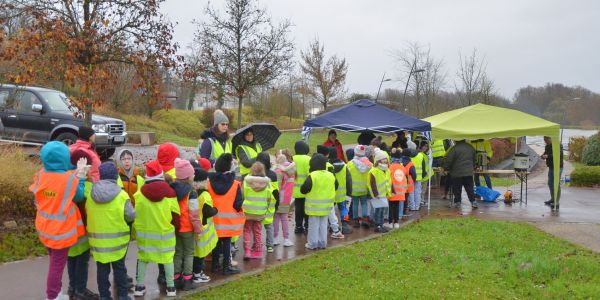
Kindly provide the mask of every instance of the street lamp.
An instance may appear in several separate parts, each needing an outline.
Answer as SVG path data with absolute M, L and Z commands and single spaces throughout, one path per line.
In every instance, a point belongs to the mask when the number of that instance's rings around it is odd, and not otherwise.
M 403 95 L 403 106 L 406 106 L 405 98 L 409 82 L 412 75 L 413 74 L 417 75 L 415 74 L 426 71 L 423 69 L 415 69 L 416 65 L 416 62 L 413 64 L 409 73 L 408 79 L 407 79 L 404 92 Z
M 562 146 L 563 136 L 564 125 L 566 113 L 566 106 L 563 111 L 562 119 L 560 125 L 561 129 L 560 140 L 560 144 L 558 145 Z M 582 99 L 579 97 L 575 97 L 568 100 L 566 101 L 572 101 L 572 102 Z M 567 104 L 568 106 L 568 103 Z
M 375 102 L 377 102 L 380 92 L 381 86 L 382 88 L 382 83 L 385 82 L 391 81 L 393 79 L 387 78 L 386 80 L 385 75 L 385 71 L 384 73 L 380 82 L 380 83 L 377 94 L 375 100 Z

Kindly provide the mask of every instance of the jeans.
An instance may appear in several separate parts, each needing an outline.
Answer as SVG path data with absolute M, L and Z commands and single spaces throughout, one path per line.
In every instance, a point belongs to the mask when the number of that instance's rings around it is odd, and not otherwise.
M 551 200 L 554 201 L 554 172 L 552 168 L 549 168 L 548 173 L 548 188 L 549 186 Z M 561 189 L 560 184 L 559 182 L 558 189 L 558 199 L 555 201 L 558 203 L 560 199 L 561 195 Z M 559 172 L 559 179 L 562 175 L 563 169 L 561 168 Z
M 412 210 L 418 210 L 420 209 L 422 189 L 422 182 L 416 182 L 414 184 L 414 190 L 411 194 L 410 192 L 409 201 L 409 209 Z
M 212 253 L 212 256 L 213 264 L 218 264 L 219 258 L 222 254 L 223 258 L 223 267 L 229 267 L 231 264 L 231 237 L 219 237 L 219 239 L 215 248 Z
M 384 211 L 385 211 L 384 207 L 379 207 L 381 208 L 375 208 L 374 211 L 374 221 L 377 226 L 382 226 L 384 221 Z
M 468 196 L 469 201 L 472 203 L 475 201 L 473 181 L 471 176 L 465 176 L 461 177 L 452 177 L 452 188 L 454 195 L 454 203 L 461 203 L 462 188 L 464 188 Z
M 198 273 L 202 273 L 204 269 L 205 261 L 205 257 L 201 258 L 194 256 L 193 261 L 193 272 L 197 274 Z
M 61 290 L 62 286 L 62 277 L 64 269 L 67 263 L 68 253 L 69 248 L 59 249 L 54 249 L 48 248 L 49 258 L 49 267 L 47 277 L 46 290 L 46 294 L 48 299 L 55 299 L 59 294 Z
M 492 189 L 492 185 L 490 176 L 487 174 L 483 174 L 484 179 L 486 183 L 486 186 L 490 189 Z M 480 175 L 478 174 L 476 174 L 472 177 L 474 177 L 475 186 L 481 186 L 480 179 Z
M 80 255 L 68 258 L 67 266 L 69 279 L 69 285 L 73 290 L 75 292 L 82 292 L 86 290 L 87 286 L 88 275 L 88 271 L 90 255 L 90 249 Z
M 127 270 L 125 264 L 125 256 L 123 258 L 117 261 L 109 263 L 103 264 L 105 263 L 96 262 L 97 268 L 97 281 L 99 293 L 101 298 L 110 298 L 111 296 L 109 276 L 111 271 L 111 265 L 114 272 L 113 276 L 117 289 L 117 294 L 120 299 L 128 299 L 128 287 Z
M 294 206 L 295 214 L 295 225 L 296 229 L 309 227 L 308 226 L 308 217 L 305 213 L 305 198 L 295 198 Z
M 368 196 L 365 195 L 361 196 L 352 196 L 352 201 L 353 217 L 354 219 L 358 219 L 361 217 L 365 217 L 369 216 L 368 211 L 368 202 L 367 197 Z M 359 206 L 361 210 L 361 214 L 359 217 Z
M 274 241 L 274 230 L 272 222 L 271 224 L 264 224 L 265 232 L 266 234 L 265 243 L 267 247 L 273 247 Z

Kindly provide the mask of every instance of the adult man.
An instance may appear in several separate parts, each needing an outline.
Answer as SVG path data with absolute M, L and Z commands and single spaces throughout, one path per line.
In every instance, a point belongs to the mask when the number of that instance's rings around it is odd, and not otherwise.
M 550 200 L 544 202 L 545 204 L 550 206 L 553 209 L 559 209 L 559 202 L 561 193 L 560 184 L 558 190 L 558 197 L 556 200 L 556 206 L 554 200 L 554 176 L 553 151 L 553 147 L 551 138 L 547 136 L 544 136 L 545 150 L 541 157 L 541 158 L 546 160 L 546 164 L 548 168 L 548 184 L 551 196 Z M 560 166 L 559 179 L 562 174 L 563 168 L 563 152 L 562 145 L 560 145 Z
M 475 200 L 473 182 L 473 173 L 476 156 L 475 149 L 463 139 L 456 142 L 456 143 L 448 152 L 443 166 L 444 170 L 449 171 L 451 178 L 452 188 L 454 195 L 454 204 L 451 206 L 458 208 L 461 202 L 462 187 L 464 187 L 467 193 L 467 195 L 473 209 L 479 208 Z

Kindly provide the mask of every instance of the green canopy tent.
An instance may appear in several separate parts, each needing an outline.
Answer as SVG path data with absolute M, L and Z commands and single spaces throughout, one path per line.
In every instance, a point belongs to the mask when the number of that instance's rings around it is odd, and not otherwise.
M 559 145 L 560 129 L 560 125 L 526 113 L 517 110 L 504 108 L 482 104 L 476 104 L 470 106 L 450 111 L 429 117 L 423 120 L 431 123 L 432 131 L 432 139 L 479 139 L 502 138 L 528 136 L 547 136 L 551 137 L 553 141 L 553 145 Z M 554 193 L 555 205 L 557 200 L 560 171 L 560 159 L 554 159 Z M 554 157 L 559 158 L 560 147 L 552 147 Z

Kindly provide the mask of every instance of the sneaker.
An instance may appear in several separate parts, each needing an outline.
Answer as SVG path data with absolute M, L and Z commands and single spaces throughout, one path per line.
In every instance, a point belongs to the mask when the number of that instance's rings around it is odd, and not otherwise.
M 224 268 L 222 273 L 224 274 L 222 275 L 231 275 L 240 273 L 240 269 L 234 266 L 228 266 Z
M 194 273 L 193 280 L 194 283 L 205 283 L 210 282 L 211 278 L 208 276 L 202 271 L 199 273 Z
M 290 239 L 285 239 L 283 244 L 285 248 L 286 247 L 290 247 L 295 245 L 294 244 Z
M 471 205 L 472 209 L 477 209 L 478 207 L 477 203 L 476 202 L 472 202 Z
M 296 227 L 294 231 L 295 234 L 300 234 L 304 233 L 304 228 L 302 227 Z
M 238 266 L 238 262 L 233 259 L 233 255 L 234 257 L 233 253 L 230 257 L 230 259 L 231 265 L 235 267 L 236 266 Z
M 134 296 L 139 297 L 144 296 L 146 290 L 144 285 L 136 285 L 135 289 L 134 290 Z
M 400 226 L 399 223 L 394 223 L 393 226 L 393 228 L 397 229 L 401 227 Z
M 385 233 L 389 232 L 389 229 L 387 227 L 383 226 L 381 226 L 381 233 Z
M 267 249 L 267 253 L 273 253 L 274 251 L 274 250 L 273 246 L 267 246 L 266 249 Z
M 315 247 L 311 247 L 309 243 L 306 243 L 305 246 L 306 249 L 313 250 L 318 249 Z
M 278 238 L 276 236 L 274 239 L 273 246 L 277 246 L 280 245 L 280 242 Z
M 546 205 L 551 205 L 554 201 L 551 199 L 546 201 L 543 203 Z
M 340 231 L 333 233 L 331 236 L 331 238 L 336 239 L 343 239 L 344 237 L 344 236 L 341 231 Z
M 176 297 L 176 291 L 175 287 L 167 287 L 166 290 L 166 296 L 169 297 Z
M 86 289 L 81 292 L 79 292 L 75 291 L 73 294 L 73 298 L 77 299 L 88 300 L 96 300 L 100 298 L 99 295 L 100 294 L 95 293 L 90 290 L 86 288 Z
M 373 230 L 377 233 L 381 233 L 383 232 L 383 228 L 382 226 L 378 226 Z

